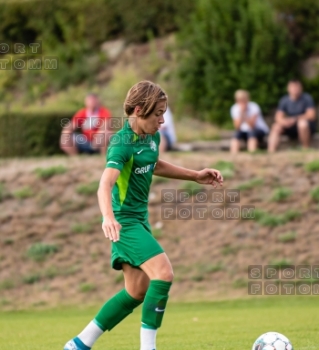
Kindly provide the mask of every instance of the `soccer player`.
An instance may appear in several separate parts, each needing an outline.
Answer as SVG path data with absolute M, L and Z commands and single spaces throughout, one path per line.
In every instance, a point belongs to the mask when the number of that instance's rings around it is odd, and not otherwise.
M 214 169 L 205 169 L 198 171 L 176 166 L 158 158 L 159 153 L 160 135 L 158 131 L 164 122 L 164 116 L 167 106 L 167 96 L 160 86 L 148 81 L 142 81 L 133 86 L 128 92 L 124 105 L 125 113 L 128 117 L 123 128 L 116 134 L 112 136 L 106 159 L 106 167 L 101 178 L 98 193 L 98 199 L 103 218 L 102 228 L 106 237 L 112 241 L 112 253 L 111 262 L 114 269 L 123 271 L 125 283 L 125 287 L 105 303 L 95 317 L 86 327 L 83 331 L 65 345 L 64 350 L 89 350 L 100 336 L 106 331 L 110 331 L 138 306 L 143 303 L 140 335 L 141 345 L 140 350 L 156 350 L 156 336 L 157 330 L 161 325 L 173 279 L 173 272 L 171 264 L 163 249 L 152 235 L 150 225 L 148 221 L 148 197 L 153 174 L 164 177 L 176 179 L 190 180 L 215 187 L 223 184 L 223 178 L 219 171 Z

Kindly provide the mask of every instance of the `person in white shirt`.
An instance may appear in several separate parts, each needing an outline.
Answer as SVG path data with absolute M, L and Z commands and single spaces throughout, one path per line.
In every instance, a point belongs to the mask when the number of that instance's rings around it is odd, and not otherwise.
M 247 142 L 247 147 L 249 152 L 253 152 L 257 150 L 258 145 L 269 132 L 269 128 L 263 118 L 261 110 L 258 104 L 254 102 L 250 101 L 250 96 L 248 91 L 244 90 L 237 90 L 235 93 L 235 99 L 236 103 L 232 106 L 230 111 L 236 131 L 234 136 L 231 142 L 231 153 L 237 153 L 240 149 L 240 140 L 243 140 Z
M 164 152 L 172 149 L 172 148 L 176 141 L 175 126 L 174 128 L 173 116 L 171 111 L 168 106 L 167 109 L 165 113 L 164 114 L 164 119 L 165 121 L 161 126 L 159 131 L 161 135 L 160 147 L 159 148 L 160 152 Z

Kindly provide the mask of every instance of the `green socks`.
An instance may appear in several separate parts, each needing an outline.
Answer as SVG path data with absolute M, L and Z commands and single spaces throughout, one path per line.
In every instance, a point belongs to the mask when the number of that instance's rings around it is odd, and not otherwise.
M 144 302 L 133 298 L 129 295 L 125 289 L 123 289 L 117 294 L 105 303 L 96 316 L 94 322 L 104 331 L 108 330 L 109 332 L 113 328 L 119 323 L 127 316 L 133 312 L 134 308 L 135 308 Z
M 172 284 L 173 283 L 159 280 L 151 280 L 148 290 L 145 297 L 142 313 L 142 321 L 143 327 L 151 329 L 158 329 L 161 325 L 168 298 L 168 294 Z M 130 296 L 124 288 L 117 294 L 105 303 L 96 316 L 94 320 L 95 324 L 99 326 L 104 331 L 108 330 L 109 331 L 119 323 L 127 316 L 133 312 L 134 308 L 140 305 L 144 301 L 136 300 Z
M 172 283 L 170 282 L 159 280 L 151 280 L 148 290 L 145 297 L 143 306 L 142 315 L 142 328 L 156 329 L 160 327 L 161 325 L 164 313 L 169 295 L 168 294 Z

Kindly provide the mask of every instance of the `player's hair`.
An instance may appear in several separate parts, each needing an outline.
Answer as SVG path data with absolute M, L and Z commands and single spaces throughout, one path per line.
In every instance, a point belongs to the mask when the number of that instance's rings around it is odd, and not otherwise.
M 293 78 L 289 80 L 288 83 L 288 84 L 293 83 L 302 85 L 301 81 L 300 80 L 296 78 Z
M 245 99 L 249 100 L 250 99 L 250 95 L 248 91 L 246 90 L 239 89 L 241 90 L 237 90 L 234 95 L 235 99 L 236 100 L 241 99 Z
M 167 96 L 160 86 L 150 81 L 145 81 L 140 82 L 136 84 L 128 91 L 124 104 L 124 110 L 126 115 L 128 116 L 133 115 L 135 107 L 139 106 L 141 108 L 137 115 L 138 116 L 145 119 L 154 111 L 157 102 L 162 101 L 167 101 Z
M 85 98 L 89 97 L 93 97 L 98 98 L 98 94 L 97 94 L 93 92 L 88 92 L 85 97 Z

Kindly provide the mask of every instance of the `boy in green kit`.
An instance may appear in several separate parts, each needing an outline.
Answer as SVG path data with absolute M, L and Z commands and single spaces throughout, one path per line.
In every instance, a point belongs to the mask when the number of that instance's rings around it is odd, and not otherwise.
M 143 81 L 130 88 L 123 106 L 128 119 L 121 130 L 112 137 L 109 145 L 106 162 L 106 168 L 101 178 L 98 194 L 99 205 L 103 216 L 102 228 L 106 237 L 112 241 L 112 267 L 117 270 L 123 270 L 126 287 L 106 302 L 95 317 L 80 334 L 65 344 L 64 350 L 89 350 L 95 342 L 106 330 L 110 331 L 139 305 L 143 303 L 140 338 L 141 342 L 140 350 L 156 350 L 156 331 L 161 325 L 173 278 L 173 272 L 171 264 L 163 249 L 153 236 L 148 219 L 148 197 L 153 174 L 169 178 L 195 181 L 202 184 L 211 184 L 214 188 L 218 184 L 222 185 L 223 179 L 219 171 L 214 169 L 205 169 L 198 171 L 176 166 L 158 158 L 159 154 L 160 135 L 158 131 L 164 122 L 163 116 L 167 107 L 167 96 L 160 86 L 148 81 Z

